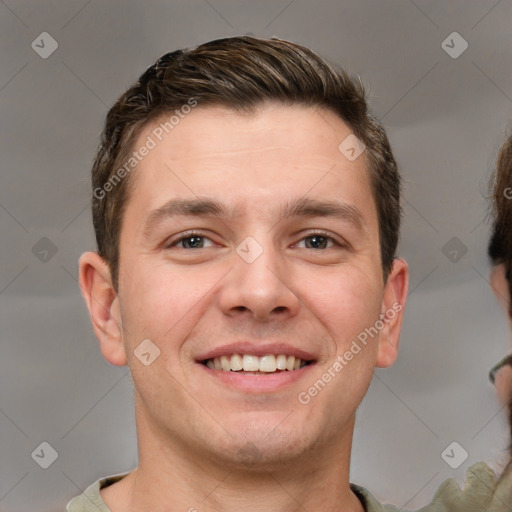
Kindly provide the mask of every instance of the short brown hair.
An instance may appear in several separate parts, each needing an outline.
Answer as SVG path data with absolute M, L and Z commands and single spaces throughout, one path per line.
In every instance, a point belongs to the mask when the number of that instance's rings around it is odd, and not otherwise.
M 391 268 L 398 241 L 401 211 L 400 206 L 400 178 L 388 139 L 382 127 L 369 112 L 361 82 L 350 77 L 344 70 L 335 68 L 306 47 L 278 39 L 264 40 L 251 37 L 232 37 L 209 42 L 190 50 L 179 50 L 166 54 L 140 76 L 139 80 L 121 96 L 108 113 L 99 148 L 92 169 L 92 184 L 93 188 L 92 211 L 98 251 L 111 268 L 113 284 L 117 292 L 120 231 L 132 180 L 127 178 L 112 182 L 121 165 L 127 160 L 137 137 L 148 123 L 188 104 L 192 99 L 202 106 L 219 105 L 238 111 L 252 112 L 258 105 L 268 101 L 326 108 L 339 115 L 364 145 L 378 216 L 382 266 L 385 281 Z
M 501 147 L 498 155 L 496 169 L 491 178 L 492 188 L 492 205 L 493 227 L 488 249 L 488 253 L 491 259 L 493 265 L 504 264 L 509 286 L 509 293 L 512 298 L 512 281 L 511 277 L 512 261 L 512 133 Z M 512 318 L 512 301 L 510 301 L 509 313 Z

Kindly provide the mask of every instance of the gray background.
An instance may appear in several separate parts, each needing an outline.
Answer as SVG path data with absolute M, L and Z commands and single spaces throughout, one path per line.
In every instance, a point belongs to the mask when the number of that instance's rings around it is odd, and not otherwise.
M 404 177 L 404 223 L 400 253 L 411 267 L 411 287 L 399 359 L 392 369 L 378 370 L 358 414 L 350 480 L 366 486 L 380 498 L 411 509 L 425 504 L 443 480 L 452 476 L 462 483 L 467 467 L 477 460 L 488 460 L 498 471 L 503 463 L 507 437 L 505 416 L 487 379 L 487 371 L 508 349 L 507 326 L 488 285 L 486 194 L 488 177 L 512 113 L 512 1 L 441 1 L 404 0 L 342 1 L 271 0 L 265 1 L 195 0 L 131 2 L 89 0 L 57 1 L 0 1 L 0 105 L 1 127 L 0 228 L 2 234 L 0 288 L 1 351 L 0 362 L 0 511 L 56 511 L 98 478 L 132 469 L 136 464 L 136 443 L 131 382 L 127 368 L 114 367 L 103 360 L 77 285 L 77 260 L 82 252 L 95 247 L 88 203 L 90 166 L 107 109 L 147 66 L 166 51 L 192 46 L 218 37 L 250 33 L 264 37 L 277 36 L 307 45 L 325 57 L 359 74 L 370 89 L 371 108 L 386 126 Z M 453 470 L 440 455 L 455 440 L 470 454 L 464 463 Z M 43 60 L 30 45 L 45 30 L 58 42 L 58 50 Z M 45 440 L 59 453 L 49 469 L 42 469 L 30 455 Z M 455 30 L 469 43 L 467 50 L 454 60 L 440 44 Z

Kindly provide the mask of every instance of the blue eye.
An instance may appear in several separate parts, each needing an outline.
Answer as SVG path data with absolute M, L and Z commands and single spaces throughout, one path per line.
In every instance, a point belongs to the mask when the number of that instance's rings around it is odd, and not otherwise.
M 303 238 L 297 245 L 305 248 L 312 249 L 326 249 L 331 247 L 336 244 L 336 243 L 332 237 L 327 236 L 323 234 L 313 234 Z M 305 245 L 300 245 L 303 241 Z
M 208 238 L 202 235 L 194 233 L 182 237 L 168 245 L 167 248 L 176 247 L 184 249 L 199 249 L 207 247 L 214 245 L 212 241 Z
M 182 236 L 179 238 L 172 241 L 166 245 L 166 249 L 176 248 L 189 250 L 194 249 L 201 249 L 215 246 L 215 243 L 209 238 L 197 232 L 192 232 Z M 323 250 L 331 248 L 335 246 L 342 247 L 343 245 L 327 234 L 318 232 L 320 233 L 313 233 L 303 238 L 295 245 L 296 247 L 317 250 Z

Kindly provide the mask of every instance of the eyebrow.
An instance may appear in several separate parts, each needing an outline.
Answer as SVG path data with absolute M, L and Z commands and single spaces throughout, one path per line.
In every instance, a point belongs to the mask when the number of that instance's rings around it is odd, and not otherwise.
M 237 210 L 229 209 L 219 202 L 211 199 L 193 198 L 195 199 L 171 199 L 162 206 L 152 212 L 144 223 L 143 232 L 145 236 L 148 236 L 152 230 L 156 228 L 164 219 L 179 216 L 214 216 L 222 218 L 234 217 L 240 215 Z
M 307 198 L 299 198 L 286 203 L 279 213 L 279 220 L 290 217 L 298 216 L 303 217 L 333 217 L 349 223 L 354 224 L 357 228 L 362 229 L 366 223 L 362 214 L 357 207 L 343 202 L 327 200 L 323 201 Z
M 172 199 L 157 209 L 152 211 L 143 226 L 143 232 L 146 237 L 165 219 L 177 216 L 213 216 L 223 219 L 239 217 L 241 213 L 240 208 L 229 208 L 218 201 L 206 198 L 192 198 L 190 199 Z M 335 201 L 323 201 L 307 198 L 298 198 L 287 202 L 274 212 L 277 222 L 292 217 L 333 217 L 352 224 L 361 229 L 366 225 L 365 220 L 360 211 L 354 206 L 346 203 Z

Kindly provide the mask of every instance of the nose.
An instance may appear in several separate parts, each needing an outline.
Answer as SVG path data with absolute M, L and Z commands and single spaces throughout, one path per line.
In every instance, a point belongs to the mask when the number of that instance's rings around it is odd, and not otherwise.
M 220 307 L 227 316 L 251 318 L 259 322 L 266 322 L 279 319 L 283 320 L 294 316 L 299 312 L 300 300 L 292 288 L 290 267 L 286 267 L 286 263 L 272 246 L 262 246 L 263 251 L 253 262 L 248 258 L 244 258 L 242 252 L 233 254 L 233 267 L 226 277 L 220 295 Z

